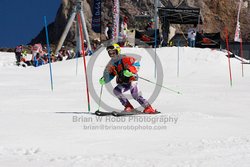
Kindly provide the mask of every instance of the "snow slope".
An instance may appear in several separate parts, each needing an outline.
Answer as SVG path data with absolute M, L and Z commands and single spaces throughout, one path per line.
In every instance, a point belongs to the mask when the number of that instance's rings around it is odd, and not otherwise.
M 250 118 L 249 105 L 250 65 L 244 65 L 244 77 L 241 76 L 241 63 L 235 59 L 231 59 L 233 83 L 230 87 L 227 53 L 209 49 L 179 48 L 179 76 L 177 76 L 178 47 L 156 49 L 163 68 L 163 85 L 180 92 L 181 96 L 163 88 L 153 104 L 153 106 L 163 113 L 159 115 L 120 118 L 108 117 L 97 117 L 87 113 L 87 104 L 82 59 L 53 63 L 54 92 L 50 91 L 49 65 L 36 68 L 30 67 L 24 68 L 14 66 L 14 53 L 0 53 L 0 166 L 24 166 L 30 167 L 37 166 L 94 167 L 98 166 L 113 167 L 137 167 L 194 167 L 198 166 L 207 167 L 247 167 L 250 163 Z M 148 53 L 155 51 L 138 48 L 122 48 L 123 53 L 142 55 L 140 76 L 154 81 L 154 63 Z M 90 81 L 99 97 L 100 87 L 98 81 L 106 64 L 109 60 L 107 53 L 99 51 L 94 66 L 87 69 L 92 69 Z M 102 102 L 119 110 L 123 108 L 105 87 L 102 98 Z M 152 84 L 139 79 L 139 85 L 144 97 L 149 98 L 156 87 Z M 91 98 L 91 111 L 94 112 L 98 108 L 98 104 Z M 96 55 L 87 58 L 88 62 L 92 61 Z M 138 104 L 133 101 L 134 105 L 138 108 Z M 161 63 L 157 62 L 158 68 Z

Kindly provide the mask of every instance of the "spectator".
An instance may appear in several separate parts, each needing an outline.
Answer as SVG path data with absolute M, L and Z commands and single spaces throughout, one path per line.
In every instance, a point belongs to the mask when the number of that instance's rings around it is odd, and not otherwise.
M 51 51 L 50 54 L 51 52 L 50 57 L 50 61 L 52 62 L 56 62 L 56 57 L 54 53 L 54 52 Z
M 126 15 L 123 19 L 122 23 L 121 24 L 121 36 L 126 39 L 127 38 L 128 26 L 127 27 L 128 18 Z
M 69 50 L 69 48 L 66 53 L 67 57 L 67 60 L 74 58 L 74 50 L 73 49 Z
M 153 28 L 153 22 L 151 21 L 149 22 L 148 22 L 147 26 L 145 28 L 146 31 L 154 29 Z
M 107 40 L 112 39 L 112 34 L 113 30 L 112 27 L 112 23 L 110 22 L 109 21 L 105 29 L 105 35 Z
M 94 52 L 101 44 L 101 42 L 99 38 L 97 38 L 93 40 L 93 45 L 92 48 Z
M 194 28 L 189 28 L 188 31 L 188 46 L 191 47 L 195 47 L 196 34 L 197 30 L 196 29 L 197 25 L 195 23 L 193 27 Z
M 62 61 L 63 59 L 63 50 L 60 50 L 56 57 L 58 58 L 55 60 L 59 61 Z
M 32 60 L 31 62 L 30 58 L 28 58 L 27 52 L 25 49 L 21 54 L 22 56 L 20 61 L 20 65 L 22 65 L 24 67 L 31 66 L 32 64 Z
M 20 60 L 21 62 L 23 48 L 22 45 L 18 45 L 15 50 L 16 64 L 19 65 L 20 65 Z
M 33 65 L 36 67 L 40 66 L 45 64 L 45 62 L 39 53 L 37 53 L 35 57 L 34 55 L 33 61 Z
M 38 53 L 42 53 L 43 52 L 42 47 L 43 46 L 39 43 L 32 46 L 32 54 L 34 58 L 37 54 Z
M 45 53 L 40 57 L 44 60 L 44 64 L 47 64 L 49 59 L 48 58 L 48 53 L 43 52 Z
M 67 50 L 63 50 L 63 60 L 67 60 L 68 57 Z

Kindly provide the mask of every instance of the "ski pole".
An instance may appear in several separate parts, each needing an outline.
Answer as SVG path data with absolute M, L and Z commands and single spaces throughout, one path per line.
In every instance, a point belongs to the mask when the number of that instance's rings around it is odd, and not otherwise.
M 99 99 L 98 106 L 98 110 L 96 111 L 99 111 L 101 102 L 102 95 L 103 89 L 103 85 L 101 85 L 101 89 Z
M 138 77 L 140 76 L 137 77 L 143 80 L 156 85 L 166 89 L 170 91 L 174 92 L 178 94 L 182 94 L 178 91 L 176 91 L 172 89 L 168 88 L 164 86 L 151 81 L 142 77 Z

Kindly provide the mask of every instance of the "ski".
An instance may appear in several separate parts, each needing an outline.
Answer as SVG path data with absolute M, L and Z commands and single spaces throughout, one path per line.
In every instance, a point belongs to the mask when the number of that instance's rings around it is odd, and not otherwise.
M 117 111 L 107 112 L 97 110 L 94 114 L 98 116 L 113 116 L 117 117 L 126 116 L 141 115 L 152 115 L 161 113 L 158 111 L 155 112 L 157 113 L 151 114 L 147 114 L 143 112 L 137 110 L 130 112 L 120 111 L 122 112 Z
M 112 113 L 114 112 L 106 112 L 97 110 L 94 114 L 98 116 L 112 116 Z
M 116 117 L 125 116 L 142 115 L 152 115 L 161 113 L 158 111 L 155 112 L 157 113 L 151 114 L 147 114 L 141 111 L 135 110 L 136 111 L 128 112 L 122 111 L 120 112 L 114 111 L 113 110 L 112 115 Z

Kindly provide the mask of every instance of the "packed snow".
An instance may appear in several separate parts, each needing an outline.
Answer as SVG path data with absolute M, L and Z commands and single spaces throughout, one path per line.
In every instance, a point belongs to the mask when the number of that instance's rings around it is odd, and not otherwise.
M 230 85 L 229 71 L 227 53 L 219 50 L 203 49 L 184 47 L 157 48 L 157 57 L 161 60 L 156 63 L 158 68 L 162 66 L 163 85 L 173 90 L 182 92 L 181 94 L 162 88 L 152 106 L 162 113 L 158 115 L 145 115 L 129 117 L 98 117 L 88 112 L 86 92 L 86 85 L 82 58 L 61 62 L 53 63 L 52 67 L 54 91 L 51 91 L 50 85 L 49 64 L 37 68 L 31 67 L 26 68 L 15 66 L 15 53 L 0 53 L 0 150 L 0 166 L 17 167 L 21 166 L 28 167 L 41 166 L 52 167 L 94 167 L 98 166 L 113 167 L 236 167 L 247 167 L 250 163 L 250 113 L 249 109 L 250 89 L 250 65 L 244 65 L 244 74 L 242 78 L 242 68 L 240 60 L 231 58 L 231 62 L 233 85 Z M 91 62 L 96 57 L 93 67 L 88 65 L 91 89 L 99 96 L 100 90 L 99 79 L 109 59 L 107 52 L 103 48 L 92 56 L 87 58 L 87 62 Z M 150 54 L 154 53 L 154 49 L 132 48 L 122 48 L 122 53 L 141 55 L 141 61 L 140 76 L 150 80 L 156 82 L 154 71 L 154 54 L 151 58 Z M 119 110 L 124 109 L 117 99 L 104 87 L 100 111 L 105 109 L 104 104 Z M 156 85 L 140 79 L 139 86 L 144 97 L 150 98 Z M 98 99 L 91 97 L 90 101 L 92 113 L 98 109 Z M 137 107 L 139 106 L 135 101 L 131 100 L 132 104 Z M 115 80 L 111 84 L 115 87 Z

